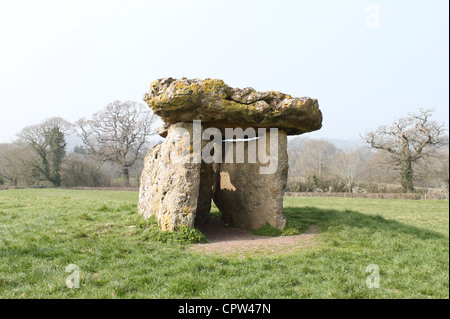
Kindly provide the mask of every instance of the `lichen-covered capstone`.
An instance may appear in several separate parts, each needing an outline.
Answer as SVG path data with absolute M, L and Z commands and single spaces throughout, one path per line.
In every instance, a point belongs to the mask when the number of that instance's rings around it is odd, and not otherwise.
M 204 123 L 210 123 L 218 127 L 243 127 L 278 128 L 286 131 L 288 135 L 294 135 L 321 129 L 322 116 L 317 99 L 306 97 L 295 97 L 275 91 L 257 92 L 251 88 L 238 89 L 229 87 L 220 79 L 180 79 L 166 78 L 154 81 L 150 87 L 150 91 L 144 95 L 144 99 L 153 111 L 167 123 L 172 123 L 196 120 L 200 120 Z

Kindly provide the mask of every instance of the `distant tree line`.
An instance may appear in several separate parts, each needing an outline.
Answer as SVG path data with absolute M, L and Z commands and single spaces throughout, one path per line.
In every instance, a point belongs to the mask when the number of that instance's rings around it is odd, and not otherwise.
M 18 135 L 18 139 L 14 143 L 0 144 L 0 185 L 12 186 L 85 187 L 137 187 L 143 167 L 143 159 L 151 145 L 150 139 L 155 133 L 154 126 L 156 118 L 144 104 L 129 101 L 125 102 L 114 101 L 88 119 L 81 119 L 75 123 L 70 123 L 61 118 L 52 118 L 25 128 Z M 449 184 L 449 157 L 447 129 L 444 124 L 431 120 L 432 112 L 428 110 L 421 110 L 404 118 L 396 119 L 391 126 L 382 126 L 361 136 L 362 146 L 343 149 L 326 140 L 309 139 L 301 136 L 288 140 L 289 170 L 287 190 L 302 192 L 348 192 L 352 193 L 365 192 L 369 193 L 388 192 L 415 192 L 425 188 L 438 188 L 448 192 Z M 82 142 L 71 149 L 67 149 L 67 136 L 74 133 L 78 135 Z
M 417 113 L 411 113 L 406 117 L 395 120 L 391 126 L 382 126 L 361 136 L 365 145 L 349 149 L 340 149 L 330 142 L 323 140 L 312 140 L 302 137 L 294 138 L 288 144 L 289 168 L 288 190 L 304 192 L 401 192 L 408 193 L 418 191 L 416 187 L 421 188 L 442 188 L 448 192 L 449 184 L 449 157 L 447 129 L 444 124 L 431 120 L 432 110 L 421 110 Z
M 149 109 L 142 104 L 130 101 L 122 102 L 116 101 L 109 104 L 103 109 L 93 115 L 91 119 L 81 119 L 74 124 L 58 117 L 48 119 L 38 124 L 26 127 L 18 134 L 18 139 L 12 143 L 0 144 L 0 184 L 12 186 L 59 187 L 59 186 L 74 187 L 86 186 L 91 187 L 122 187 L 137 186 L 142 168 L 142 161 L 150 145 L 149 139 L 154 133 L 153 125 L 156 119 Z M 84 144 L 75 146 L 72 151 L 67 149 L 67 136 L 76 133 L 81 139 Z

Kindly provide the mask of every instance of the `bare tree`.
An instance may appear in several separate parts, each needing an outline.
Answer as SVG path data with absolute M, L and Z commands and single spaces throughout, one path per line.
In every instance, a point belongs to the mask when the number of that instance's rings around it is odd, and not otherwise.
M 359 147 L 358 148 L 350 150 L 345 151 L 338 155 L 333 166 L 333 169 L 338 177 L 343 181 L 348 192 L 352 192 L 353 189 L 356 183 L 357 178 L 361 175 L 370 156 L 370 152 L 367 148 Z
M 301 164 L 299 161 L 301 158 L 302 151 L 304 150 L 304 146 L 308 139 L 302 136 L 299 136 L 288 140 L 288 145 L 287 152 L 288 150 L 289 170 L 289 177 L 293 178 L 297 178 L 301 176 L 302 170 Z
M 339 150 L 333 143 L 323 140 L 316 140 L 310 139 L 296 138 L 288 143 L 289 165 L 289 176 L 290 180 L 307 181 L 307 184 L 311 184 L 309 188 L 316 190 L 322 187 L 326 187 L 324 181 L 330 179 L 330 170 L 334 160 L 339 151 Z
M 34 179 L 32 173 L 33 167 L 38 159 L 31 149 L 25 145 L 18 142 L 7 144 L 0 144 L 0 176 L 3 180 L 8 182 L 12 186 L 16 186 L 20 184 L 30 184 Z
M 440 188 L 444 187 L 448 189 L 449 183 L 449 148 L 442 148 L 437 150 L 432 156 L 428 156 L 417 161 L 413 167 L 414 168 L 416 184 L 419 186 L 423 187 Z
M 366 188 L 371 189 L 372 192 L 380 192 L 383 184 L 394 182 L 398 174 L 398 170 L 393 166 L 391 161 L 388 157 L 388 152 L 377 151 L 371 153 L 364 166 L 364 168 L 359 177 L 361 182 L 364 183 Z
M 45 120 L 41 124 L 25 127 L 18 135 L 21 143 L 25 144 L 33 150 L 40 160 L 34 164 L 34 170 L 46 180 L 50 182 L 55 186 L 60 186 L 61 182 L 61 167 L 63 159 L 65 155 L 65 149 L 66 145 L 65 138 L 66 134 L 71 130 L 72 126 L 70 123 L 59 117 L 56 117 Z
M 449 188 L 450 177 L 449 166 L 449 151 L 447 148 L 445 156 L 443 154 L 442 160 L 439 164 L 438 171 L 437 169 L 439 179 L 441 180 L 446 187 L 448 192 Z
M 400 168 L 401 176 L 401 183 L 405 192 L 411 192 L 414 188 L 414 182 L 413 163 L 422 158 L 431 155 L 436 149 L 448 144 L 448 136 L 444 135 L 447 130 L 445 126 L 446 125 L 430 120 L 433 111 L 420 109 L 419 113 L 410 113 L 409 116 L 395 120 L 391 126 L 380 126 L 377 130 L 365 134 L 362 138 L 368 143 L 369 147 L 387 152 L 395 165 Z
M 62 178 L 64 186 L 74 187 L 85 186 L 91 187 L 108 186 L 111 184 L 109 170 L 107 175 L 102 169 L 99 169 L 98 164 L 89 156 L 76 153 L 70 153 L 65 160 L 62 169 Z
M 337 148 L 333 143 L 323 140 L 308 140 L 304 145 L 300 157 L 299 162 L 301 166 L 304 173 L 308 176 L 315 176 L 320 182 L 324 176 L 328 175 L 328 172 L 339 150 Z
M 15 148 L 12 144 L 0 144 L 0 178 L 4 181 L 8 181 L 13 186 L 17 186 L 19 178 L 20 173 L 16 164 L 15 163 L 15 156 L 13 155 Z
M 87 147 L 89 154 L 98 158 L 101 163 L 109 161 L 119 164 L 122 170 L 125 186 L 129 186 L 129 179 L 130 169 L 141 155 L 141 151 L 146 144 L 150 136 L 155 134 L 152 129 L 152 125 L 156 118 L 147 107 L 140 103 L 129 101 L 124 102 L 116 101 L 109 104 L 102 110 L 94 114 L 91 120 L 81 119 L 76 123 L 78 127 L 78 133 Z

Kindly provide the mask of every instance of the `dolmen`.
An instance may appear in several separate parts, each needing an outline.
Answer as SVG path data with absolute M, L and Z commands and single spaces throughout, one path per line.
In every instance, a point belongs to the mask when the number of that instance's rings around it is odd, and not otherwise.
M 232 226 L 253 230 L 268 224 L 282 230 L 287 222 L 283 212 L 283 196 L 288 173 L 287 136 L 301 134 L 320 129 L 322 124 L 322 116 L 317 99 L 306 97 L 295 97 L 275 91 L 258 92 L 251 88 L 238 89 L 229 87 L 220 79 L 182 79 L 165 78 L 154 81 L 143 98 L 155 114 L 160 116 L 165 123 L 156 130 L 165 139 L 163 143 L 153 146 L 146 157 L 141 177 L 138 210 L 145 218 L 154 216 L 161 230 L 175 231 L 181 227 L 196 227 L 208 220 L 213 200 L 223 216 L 224 222 Z

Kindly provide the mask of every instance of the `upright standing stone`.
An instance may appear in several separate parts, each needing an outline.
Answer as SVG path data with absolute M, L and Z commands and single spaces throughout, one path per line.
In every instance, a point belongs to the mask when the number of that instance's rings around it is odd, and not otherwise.
M 206 221 L 209 215 L 213 195 L 214 175 L 212 164 L 207 164 L 203 162 L 197 163 L 193 161 L 193 124 L 189 122 L 178 122 L 167 127 L 167 129 L 161 132 L 166 138 L 164 142 L 151 148 L 144 161 L 144 167 L 141 176 L 138 211 L 146 218 L 154 215 L 162 230 L 175 230 L 182 226 L 193 227 Z
M 279 130 L 277 142 L 278 153 L 272 152 L 272 158 L 268 159 L 277 167 L 272 174 L 261 174 L 260 169 L 269 165 L 267 164 L 262 164 L 258 159 L 257 163 L 227 163 L 223 162 L 217 165 L 216 186 L 216 190 L 214 196 L 214 201 L 224 217 L 225 221 L 236 227 L 251 229 L 257 229 L 263 226 L 267 223 L 276 228 L 283 229 L 286 222 L 283 212 L 283 195 L 287 180 L 288 167 L 287 146 L 287 139 L 286 132 Z M 244 144 L 245 153 L 248 153 L 249 144 L 257 144 L 256 140 L 245 142 L 235 142 L 232 144 Z M 270 147 L 270 131 L 266 135 L 266 147 L 268 151 Z M 237 146 L 228 150 L 236 154 Z
M 168 130 L 167 137 L 164 143 L 153 147 L 145 158 L 141 181 L 140 189 L 139 212 L 146 217 L 154 215 L 158 223 L 162 230 L 168 230 L 172 231 L 177 229 L 182 225 L 189 227 L 194 227 L 195 216 L 198 201 L 201 169 L 201 163 L 191 163 L 190 158 L 190 130 L 192 133 L 192 123 L 180 122 L 170 126 Z

